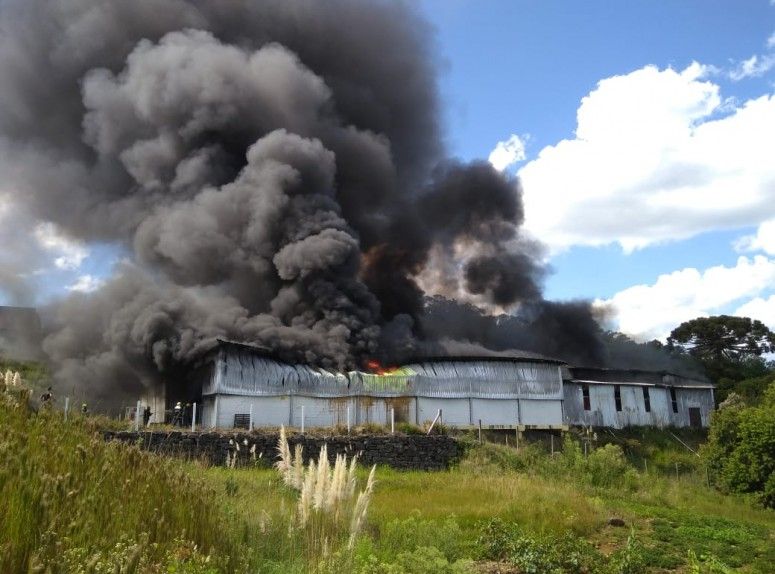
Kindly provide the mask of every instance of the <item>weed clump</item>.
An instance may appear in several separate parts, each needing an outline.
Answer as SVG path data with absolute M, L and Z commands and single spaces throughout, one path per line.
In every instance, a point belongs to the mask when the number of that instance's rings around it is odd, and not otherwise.
M 508 562 L 518 567 L 520 571 L 526 574 L 560 573 L 577 574 L 640 574 L 646 571 L 641 548 L 632 532 L 625 546 L 610 556 L 606 556 L 600 552 L 590 543 L 570 533 L 559 535 L 547 534 L 539 535 L 526 533 L 517 525 L 509 524 L 497 519 L 493 519 L 484 524 L 478 543 L 482 558 L 492 560 Z
M 345 545 L 351 551 L 364 525 L 374 487 L 376 467 L 372 467 L 364 489 L 356 495 L 357 485 L 356 470 L 357 456 L 353 456 L 348 463 L 347 457 L 342 454 L 336 456 L 334 464 L 330 464 L 326 444 L 322 447 L 317 461 L 311 461 L 305 466 L 303 460 L 303 448 L 298 444 L 293 455 L 290 450 L 284 427 L 281 427 L 277 450 L 279 457 L 276 466 L 285 484 L 299 492 L 296 516 L 292 525 L 301 530 L 305 540 L 305 550 L 311 561 L 328 557 L 332 551 Z

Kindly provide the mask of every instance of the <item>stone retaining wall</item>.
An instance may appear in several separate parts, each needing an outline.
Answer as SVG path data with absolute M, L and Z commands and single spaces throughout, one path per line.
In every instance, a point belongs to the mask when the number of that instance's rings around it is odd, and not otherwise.
M 332 462 L 337 454 L 344 453 L 349 457 L 358 453 L 360 463 L 364 465 L 387 465 L 398 469 L 439 470 L 448 468 L 462 453 L 462 445 L 452 437 L 441 435 L 354 435 L 320 436 L 295 434 L 288 437 L 289 446 L 293 453 L 296 444 L 302 444 L 305 462 L 312 458 L 317 459 L 323 444 L 328 444 L 328 455 Z M 196 433 L 177 431 L 166 432 L 154 431 L 144 432 L 104 431 L 105 440 L 116 440 L 136 444 L 146 450 L 161 454 L 179 456 L 191 459 L 203 459 L 212 464 L 221 465 L 236 454 L 238 465 L 263 464 L 273 464 L 277 457 L 278 433 L 254 432 L 242 432 L 222 433 L 210 432 Z

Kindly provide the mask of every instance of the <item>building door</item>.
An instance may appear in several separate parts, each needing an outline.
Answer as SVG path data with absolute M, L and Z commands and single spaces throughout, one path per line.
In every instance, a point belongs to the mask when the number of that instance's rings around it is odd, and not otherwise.
M 701 412 L 699 408 L 695 407 L 692 407 L 688 409 L 690 427 L 695 428 L 701 428 L 702 426 Z

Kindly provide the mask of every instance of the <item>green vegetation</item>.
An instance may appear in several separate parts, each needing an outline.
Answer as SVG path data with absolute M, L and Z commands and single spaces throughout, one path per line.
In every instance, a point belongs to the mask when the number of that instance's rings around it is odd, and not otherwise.
M 229 557 L 230 541 L 222 533 L 222 517 L 212 511 L 212 492 L 177 463 L 142 453 L 137 448 L 104 443 L 88 418 L 72 417 L 66 423 L 58 413 L 44 409 L 36 415 L 28 410 L 25 393 L 3 393 L 0 397 L 0 507 L 0 572 L 33 572 L 79 572 L 80 565 L 92 564 L 92 572 L 112 571 L 114 558 L 140 564 L 177 561 L 179 553 L 187 549 L 195 561 L 199 553 L 218 548 L 228 550 L 221 555 Z M 230 567 L 232 562 L 225 558 L 221 566 Z
M 752 493 L 765 506 L 775 509 L 775 384 L 770 384 L 760 404 L 755 406 L 746 406 L 741 402 L 733 403 L 714 413 L 708 444 L 703 448 L 703 452 L 721 488 L 729 492 Z
M 726 494 L 709 487 L 704 462 L 666 431 L 639 429 L 599 434 L 586 457 L 579 439 L 568 432 L 553 457 L 546 443 L 522 444 L 521 448 L 488 442 L 479 445 L 474 434 L 462 437 L 469 449 L 457 468 L 444 472 L 406 472 L 377 468 L 368 511 L 355 513 L 359 498 L 351 487 L 356 478 L 340 464 L 301 468 L 294 454 L 286 453 L 287 466 L 277 471 L 260 459 L 250 468 L 217 468 L 149 455 L 132 446 L 101 441 L 97 419 L 72 416 L 66 423 L 57 412 L 31 413 L 17 395 L 4 393 L 0 415 L 0 572 L 62 573 L 307 573 L 407 574 L 418 573 L 555 573 L 742 572 L 765 574 L 775 562 L 775 513 L 760 506 L 750 495 Z M 705 438 L 695 431 L 671 431 L 694 450 Z M 360 490 L 365 490 L 369 468 L 355 471 Z M 723 439 L 714 425 L 708 450 Z M 624 521 L 624 528 L 608 524 L 611 517 Z M 504 434 L 485 433 L 492 440 L 505 440 Z M 305 504 L 309 515 L 302 524 L 301 514 Z M 304 482 L 309 482 L 308 499 L 304 500 Z M 353 528 L 354 514 L 363 521 Z M 324 503 L 336 493 L 337 503 Z
M 690 357 L 699 361 L 709 378 L 717 384 L 716 398 L 721 403 L 733 391 L 752 401 L 758 400 L 766 386 L 773 378 L 773 367 L 762 358 L 763 354 L 775 351 L 775 334 L 766 327 L 762 322 L 745 317 L 722 316 L 703 317 L 684 322 L 673 330 L 668 338 L 666 349 L 677 357 Z

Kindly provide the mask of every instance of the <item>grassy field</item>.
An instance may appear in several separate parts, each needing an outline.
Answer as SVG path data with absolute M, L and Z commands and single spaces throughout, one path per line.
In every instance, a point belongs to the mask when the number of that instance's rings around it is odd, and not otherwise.
M 339 530 L 302 528 L 297 522 L 298 493 L 284 484 L 278 472 L 261 462 L 252 468 L 216 468 L 153 456 L 126 445 L 105 443 L 97 437 L 98 420 L 73 416 L 66 423 L 58 413 L 31 413 L 16 399 L 5 394 L 0 409 L 0 572 L 96 573 L 351 572 L 369 574 L 493 572 L 570 572 L 634 574 L 640 572 L 772 572 L 775 561 L 775 513 L 758 508 L 751 500 L 721 494 L 711 488 L 700 460 L 664 431 L 634 431 L 599 438 L 586 458 L 577 440 L 567 437 L 562 452 L 551 456 L 542 444 L 523 445 L 519 451 L 504 444 L 477 444 L 469 437 L 467 454 L 457 467 L 445 472 L 401 472 L 379 467 L 365 526 L 351 551 L 347 546 L 347 519 Z M 679 437 L 693 449 L 703 436 L 684 433 Z M 625 527 L 609 525 L 610 518 L 623 519 Z M 359 469 L 361 487 L 369 469 Z

